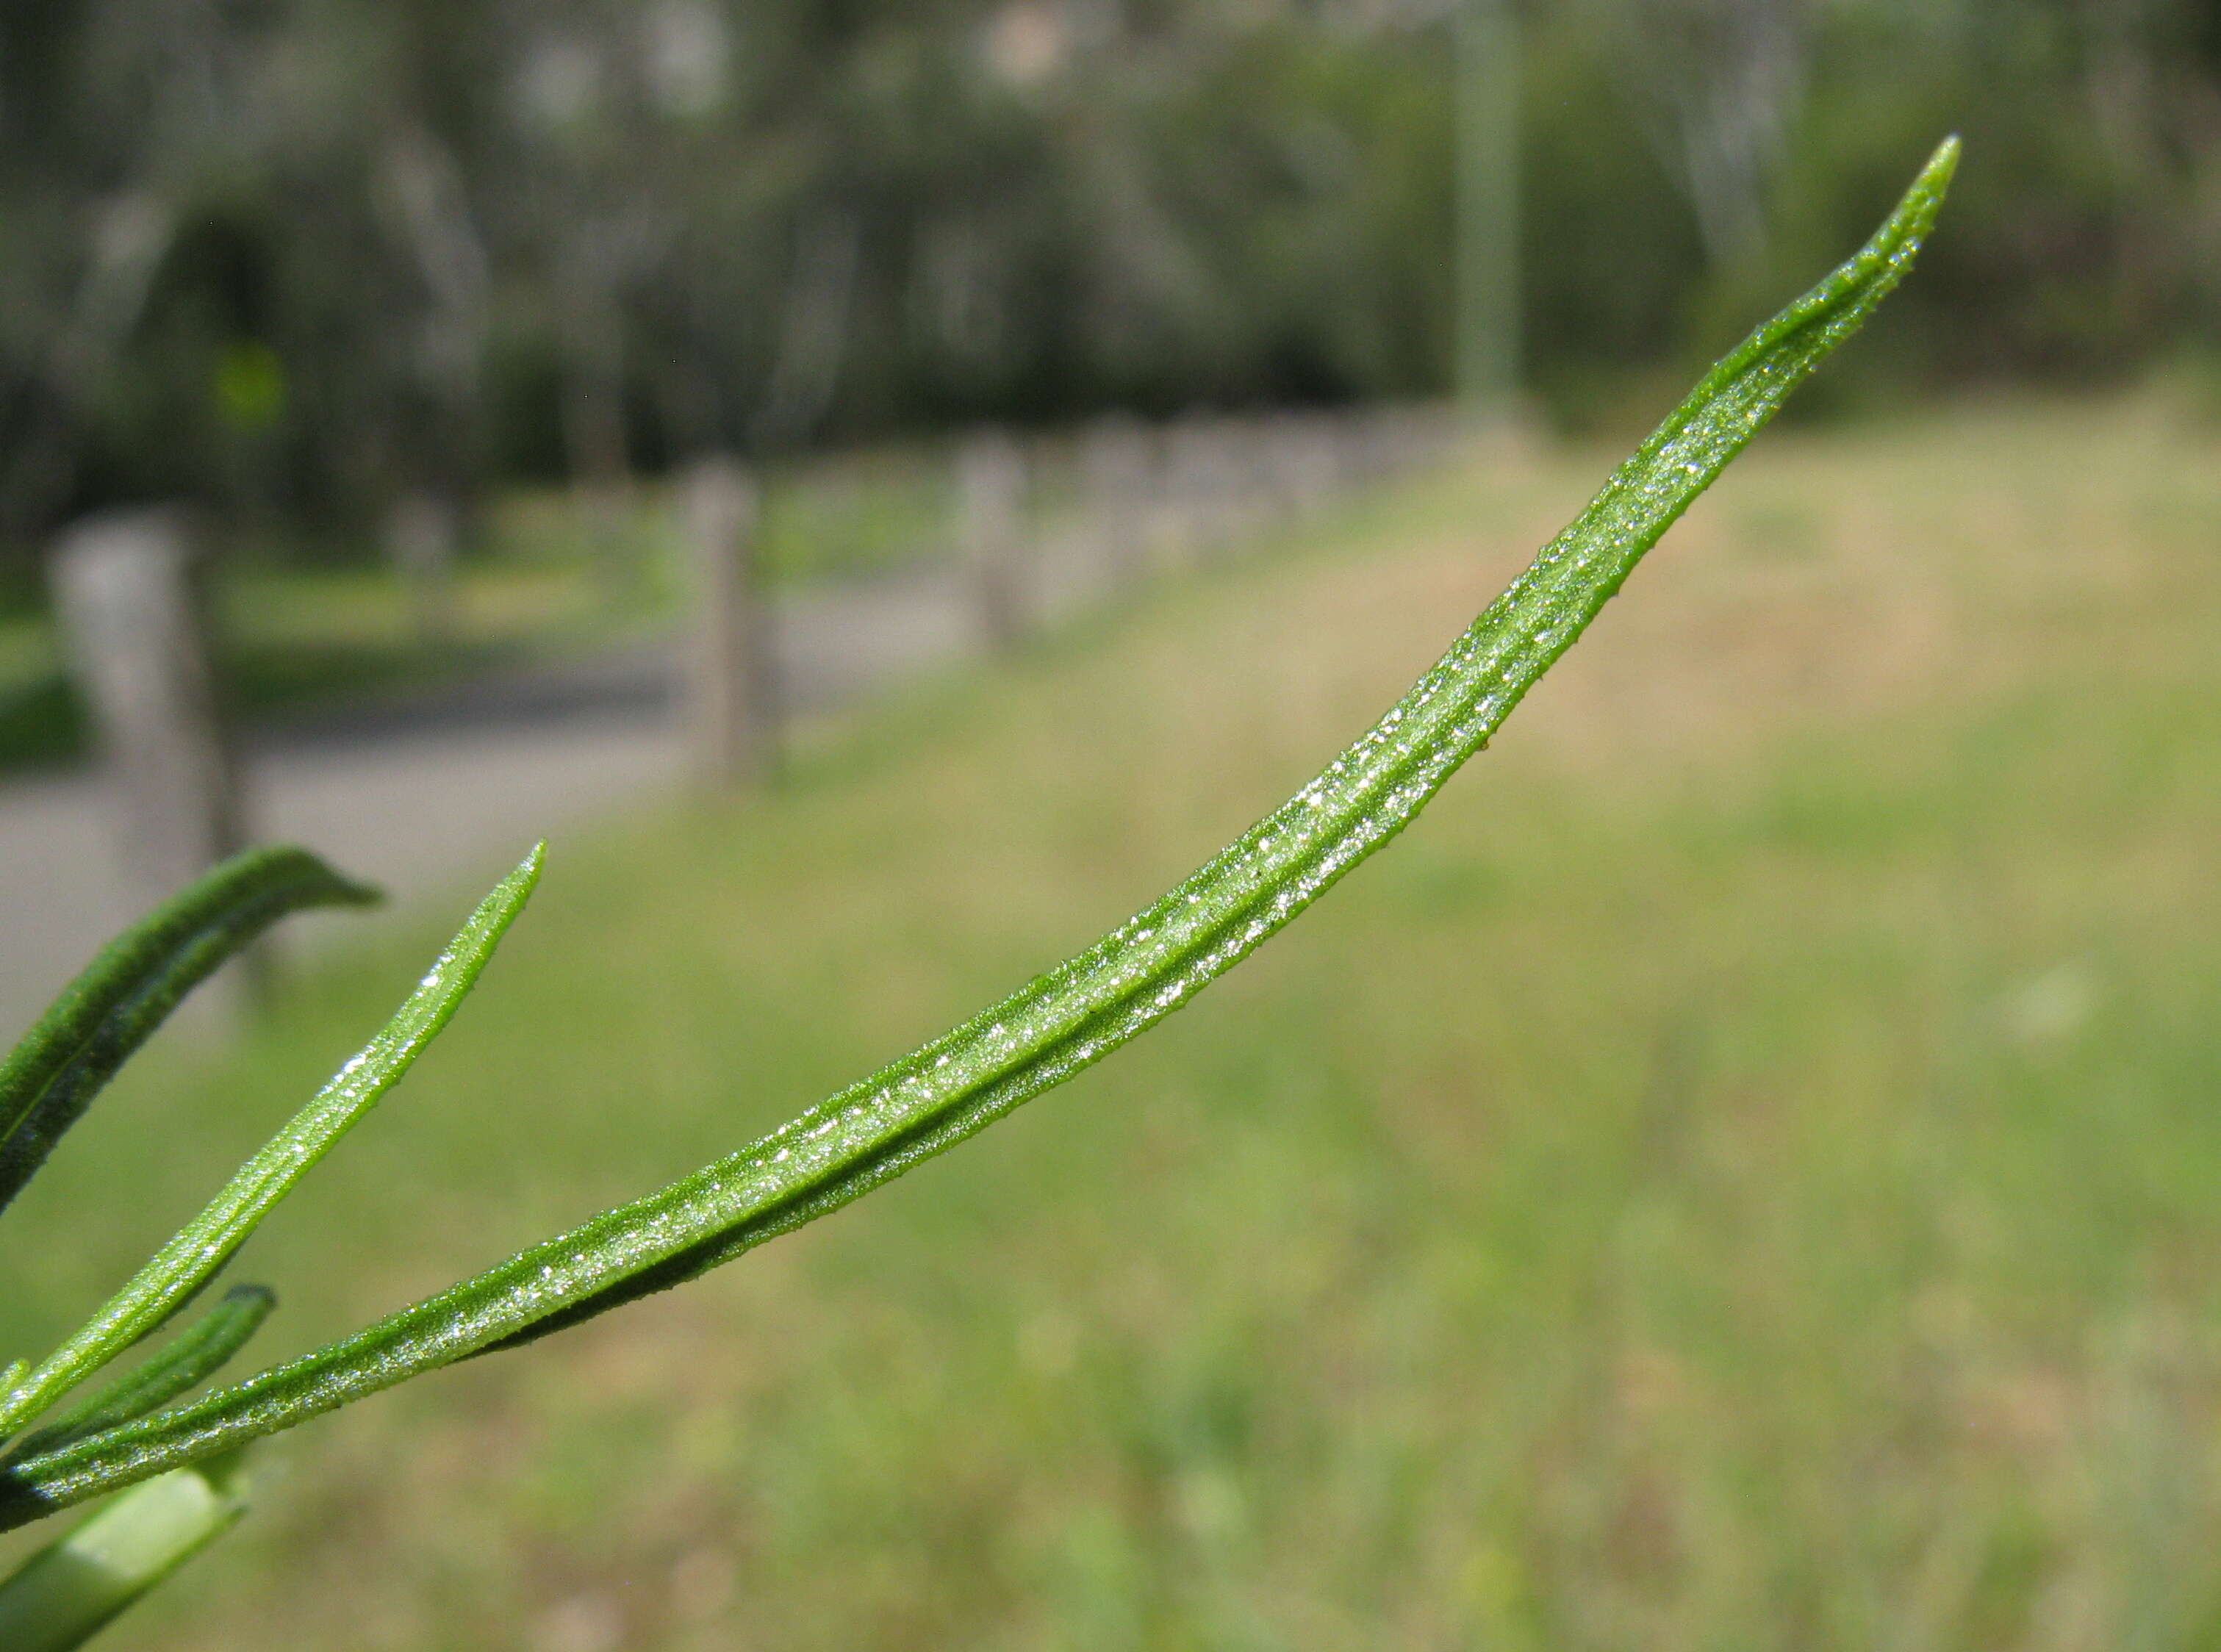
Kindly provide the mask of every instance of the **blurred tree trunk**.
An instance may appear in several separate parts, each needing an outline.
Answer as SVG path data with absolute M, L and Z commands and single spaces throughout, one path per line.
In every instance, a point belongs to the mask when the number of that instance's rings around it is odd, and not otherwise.
M 1690 203 L 1707 262 L 1716 270 L 1736 267 L 1764 253 L 1767 241 L 1767 192 L 1783 160 L 1806 91 L 1812 47 L 1812 0 L 1630 0 L 1623 10 L 1623 72 L 1631 84 L 1649 142 L 1662 166 Z
M 1457 258 L 1456 390 L 1468 413 L 1493 418 L 1506 414 L 1516 391 L 1518 370 L 1519 70 L 1517 23 L 1509 0 L 1460 0 L 1456 16 Z
M 816 428 L 831 405 L 844 360 L 860 259 L 860 224 L 854 210 L 830 205 L 805 215 L 799 227 L 775 356 L 752 433 L 759 448 L 773 451 L 799 443 Z
M 576 503 L 601 583 L 614 595 L 630 587 L 633 572 L 625 549 L 632 479 L 624 398 L 623 322 L 613 305 L 576 297 L 563 308 L 564 366 L 560 410 L 567 467 Z
M 53 333 L 43 366 L 48 410 L 0 472 L 0 515 L 12 531 L 23 532 L 63 508 L 74 485 L 89 410 L 108 384 L 176 234 L 176 216 L 165 202 L 146 190 L 128 190 L 103 201 L 94 210 L 84 263 L 67 312 Z
M 405 450 L 398 490 L 406 496 L 428 495 L 448 512 L 451 533 L 472 516 L 479 482 L 484 366 L 491 326 L 491 260 L 471 203 L 461 166 L 452 151 L 423 122 L 405 118 L 395 123 L 385 139 L 379 175 L 383 216 L 425 297 L 411 367 L 432 416 L 401 434 Z
M 2084 1 L 2078 21 L 2084 95 L 2090 111 L 2090 127 L 2112 173 L 2117 210 L 2118 291 L 2127 328 L 2138 335 L 2155 336 L 2180 314 L 2221 321 L 2221 7 L 2205 26 L 2212 38 L 2199 38 L 2197 8 L 2139 0 Z

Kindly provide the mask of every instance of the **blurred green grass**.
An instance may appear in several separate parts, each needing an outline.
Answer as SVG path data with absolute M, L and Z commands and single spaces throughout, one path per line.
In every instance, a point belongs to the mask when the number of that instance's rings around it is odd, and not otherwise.
M 1887 427 L 1771 435 L 1693 511 L 1505 733 L 1404 839 L 1193 1010 L 954 1155 L 703 1282 L 537 1349 L 436 1376 L 261 1448 L 267 1488 L 251 1522 L 112 1634 L 114 1647 L 601 1648 L 2122 1648 L 2221 1644 L 2221 440 L 2140 401 L 1974 406 Z M 1385 704 L 1586 494 L 1613 454 L 1497 457 L 1349 511 L 1273 561 L 1217 571 L 906 707 L 818 730 L 775 798 L 663 810 L 556 849 L 538 900 L 442 1044 L 251 1248 L 240 1270 L 281 1290 L 272 1351 L 305 1346 L 734 1145 L 1093 937 L 1291 789 Z M 50 1338 L 183 1214 L 391 1007 L 439 938 L 422 915 L 295 986 L 266 1032 L 221 1054 L 170 1042 L 81 1132 L 11 1218 L 0 1353 Z

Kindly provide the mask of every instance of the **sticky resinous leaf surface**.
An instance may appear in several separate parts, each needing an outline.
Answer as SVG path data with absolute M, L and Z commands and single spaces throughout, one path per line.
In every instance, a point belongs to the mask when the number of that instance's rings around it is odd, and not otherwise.
M 1955 140 L 1944 143 L 1868 246 L 1719 362 L 1598 495 L 1388 713 L 1311 782 L 1163 898 L 1086 950 L 976 1017 L 825 1101 L 760 1141 L 656 1193 L 610 1211 L 345 1340 L 182 1408 L 16 1463 L 0 1488 L 0 1524 L 10 1524 L 272 1432 L 460 1357 L 527 1341 L 685 1279 L 843 1205 L 967 1136 L 1137 1035 L 1246 955 L 1411 819 L 1463 760 L 1483 747 L 1522 697 L 1575 639 L 1659 537 L 1775 412 L 1792 389 L 1857 328 L 1905 272 L 1935 217 L 1958 154 Z

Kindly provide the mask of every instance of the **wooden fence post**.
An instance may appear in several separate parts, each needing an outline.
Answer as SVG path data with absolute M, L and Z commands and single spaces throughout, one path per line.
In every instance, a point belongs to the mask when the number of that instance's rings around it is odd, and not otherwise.
M 1143 574 L 1152 549 L 1151 538 L 1159 503 L 1154 497 L 1154 445 L 1149 430 L 1129 415 L 1111 415 L 1096 422 L 1085 433 L 1082 457 L 1087 510 L 1104 567 L 1106 584 L 1113 588 L 1132 583 Z
M 1219 437 L 1222 468 L 1226 479 L 1229 537 L 1251 552 L 1261 548 L 1262 536 L 1274 525 L 1278 514 L 1269 421 L 1260 415 L 1228 416 L 1222 422 Z
M 1336 443 L 1330 415 L 1297 412 L 1282 415 L 1273 422 L 1271 437 L 1274 484 L 1282 510 L 1297 522 L 1307 522 L 1330 503 L 1339 488 Z
M 691 720 L 698 776 L 708 787 L 722 789 L 771 779 L 777 767 L 780 698 L 772 611 L 765 599 L 757 545 L 760 498 L 749 472 L 735 461 L 723 458 L 701 460 L 684 479 L 685 513 L 695 569 L 697 616 L 691 673 Z
M 1223 525 L 1220 516 L 1219 478 L 1206 416 L 1191 411 L 1173 421 L 1165 429 L 1164 495 L 1170 508 L 1169 537 L 1173 558 L 1182 566 L 1192 565 L 1217 550 Z
M 50 575 L 71 667 L 93 720 L 101 762 L 116 800 L 126 868 L 144 898 L 166 897 L 244 844 L 236 765 L 222 728 L 207 635 L 207 618 L 184 522 L 172 510 L 146 510 L 103 514 L 68 529 L 52 555 Z
M 414 634 L 420 643 L 443 641 L 454 632 L 454 585 L 457 530 L 454 510 L 447 499 L 429 491 L 407 493 L 394 505 L 385 528 L 388 558 L 402 585 Z
M 959 454 L 958 489 L 962 544 L 976 592 L 981 634 L 990 649 L 1006 652 L 1022 640 L 1029 618 L 1030 597 L 1024 516 L 1028 473 L 1023 453 L 1006 431 L 992 428 L 968 437 Z

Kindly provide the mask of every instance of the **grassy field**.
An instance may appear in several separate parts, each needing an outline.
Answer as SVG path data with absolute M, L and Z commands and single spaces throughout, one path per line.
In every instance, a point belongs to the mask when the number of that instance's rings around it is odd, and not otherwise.
M 129 1649 L 2176 1649 L 2221 1643 L 2221 435 L 2138 402 L 1972 407 L 1880 429 L 1772 433 L 1669 538 L 1586 640 L 1412 831 L 1192 1011 L 951 1157 L 705 1281 L 535 1349 L 439 1375 L 269 1444 L 253 1518 L 103 1644 Z M 248 1250 L 240 1273 L 280 1288 L 270 1352 L 304 1347 L 737 1143 L 1093 937 L 1282 797 L 1384 706 L 1588 491 L 1614 454 L 1496 457 L 1345 516 L 1280 557 L 1170 586 L 1010 666 L 814 739 L 776 799 L 665 812 L 555 849 L 538 899 L 447 1038 Z M 291 992 L 269 1030 L 230 1054 L 145 1064 L 9 1217 L 0 1352 L 50 1337 L 184 1213 L 397 1002 L 440 937 L 410 919 Z

